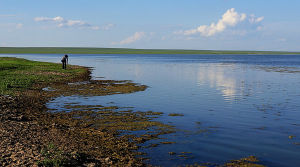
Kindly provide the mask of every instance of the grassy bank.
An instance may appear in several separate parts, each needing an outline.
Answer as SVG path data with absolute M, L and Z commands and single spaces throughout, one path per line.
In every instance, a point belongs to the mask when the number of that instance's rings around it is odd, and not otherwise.
M 81 75 L 86 72 L 87 69 L 83 68 L 79 68 L 78 66 L 68 66 L 68 70 L 63 70 L 60 64 L 41 62 L 25 60 L 26 59 L 0 57 L 0 94 L 15 94 L 16 92 L 23 91 L 27 89 L 34 89 L 33 84 L 46 84 L 56 82 L 61 82 L 66 81 L 77 76 Z
M 270 55 L 283 55 L 300 54 L 300 52 L 289 52 L 267 51 L 233 51 L 227 50 L 229 51 L 219 50 L 182 50 L 160 49 L 144 49 L 110 48 L 91 48 L 69 47 L 0 47 L 0 54 L 66 54 L 64 53 L 73 54 L 241 54 L 243 55 L 252 54 L 263 55 L 261 54 Z

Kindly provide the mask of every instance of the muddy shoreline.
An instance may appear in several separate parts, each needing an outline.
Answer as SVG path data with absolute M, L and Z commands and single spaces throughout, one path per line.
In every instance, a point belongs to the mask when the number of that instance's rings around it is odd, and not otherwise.
M 48 84 L 36 84 L 33 89 L 29 89 L 22 92 L 18 92 L 16 96 L 0 95 L 0 154 L 1 154 L 0 163 L 3 166 L 49 166 L 53 165 L 72 166 L 147 166 L 143 163 L 142 158 L 135 158 L 139 154 L 137 143 L 142 141 L 146 141 L 150 137 L 119 136 L 119 128 L 96 127 L 90 126 L 93 122 L 71 117 L 78 112 L 82 114 L 88 113 L 82 110 L 69 113 L 53 113 L 49 112 L 45 104 L 55 97 L 71 95 L 87 95 L 92 96 L 96 95 L 101 96 L 113 94 L 131 93 L 145 90 L 146 86 L 132 83 L 128 81 L 121 81 L 103 80 L 95 81 L 90 79 L 91 70 L 86 67 L 86 72 L 80 76 L 78 76 L 67 81 Z M 150 118 L 145 114 L 127 113 L 128 118 L 133 118 L 140 121 L 151 123 Z M 57 91 L 42 91 L 46 87 L 51 87 Z M 105 110 L 105 115 L 115 115 L 111 110 Z M 153 124 L 145 125 L 145 129 L 159 124 L 157 122 Z M 71 83 L 79 83 L 87 80 L 89 84 L 68 84 Z M 134 139 L 129 142 L 129 138 Z M 114 117 L 109 119 L 116 119 Z

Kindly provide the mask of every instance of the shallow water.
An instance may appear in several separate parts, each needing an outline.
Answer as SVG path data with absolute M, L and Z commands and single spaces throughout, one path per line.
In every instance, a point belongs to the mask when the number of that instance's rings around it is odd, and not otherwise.
M 48 107 L 52 109 L 65 110 L 64 105 L 69 103 L 99 105 L 115 105 L 123 107 L 132 107 L 136 110 L 162 112 L 166 113 L 158 119 L 165 123 L 173 125 L 178 129 L 176 133 L 160 136 L 165 139 L 149 141 L 145 145 L 167 141 L 177 142 L 173 144 L 161 144 L 157 147 L 141 150 L 147 153 L 151 158 L 148 162 L 154 165 L 168 166 L 208 162 L 213 163 L 223 163 L 231 159 L 237 159 L 251 155 L 256 155 L 266 166 L 300 166 L 300 88 L 300 55 L 279 56 L 255 55 L 70 55 L 70 64 L 94 67 L 92 75 L 96 79 L 102 76 L 106 79 L 129 80 L 150 86 L 146 91 L 131 94 L 94 97 L 71 96 L 58 98 L 49 103 Z M 40 61 L 59 62 L 61 55 L 9 55 Z M 168 116 L 169 113 L 180 113 L 184 115 L 175 117 Z M 175 152 L 175 155 L 169 155 L 169 152 Z M 178 155 L 187 155 L 187 157 L 182 157 Z

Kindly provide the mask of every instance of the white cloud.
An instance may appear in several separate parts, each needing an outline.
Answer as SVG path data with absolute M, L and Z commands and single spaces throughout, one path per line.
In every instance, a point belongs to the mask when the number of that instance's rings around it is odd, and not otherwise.
M 210 24 L 212 25 L 202 25 L 195 29 L 187 30 L 183 32 L 185 36 L 186 35 L 190 35 L 194 34 L 199 33 L 203 36 L 211 36 L 215 35 L 215 34 L 223 31 L 229 26 L 233 27 L 234 26 L 238 23 L 244 21 L 246 18 L 246 14 L 242 13 L 242 14 L 237 13 L 234 8 L 231 8 L 224 13 L 222 17 L 218 22 L 217 24 L 213 23 Z
M 50 21 L 59 22 L 63 22 L 64 20 L 65 19 L 59 16 L 53 18 L 45 17 L 37 17 L 33 19 L 38 22 L 43 22 L 44 21 L 45 22 Z
M 176 34 L 192 35 L 195 34 L 199 33 L 203 36 L 209 37 L 215 35 L 224 31 L 229 27 L 233 27 L 237 25 L 237 24 L 245 21 L 247 17 L 248 16 L 244 13 L 240 13 L 236 12 L 234 8 L 230 8 L 232 9 L 229 9 L 225 12 L 220 20 L 216 23 L 212 23 L 209 25 L 202 25 L 194 29 L 187 30 L 174 32 Z M 256 18 L 254 15 L 250 15 L 249 22 L 252 24 L 256 24 L 261 22 L 264 18 L 265 17 L 260 17 Z
M 260 22 L 265 18 L 263 16 L 258 18 L 257 17 L 256 22 Z
M 252 14 L 251 16 L 250 14 L 249 22 L 253 24 L 254 23 L 261 23 L 259 22 L 263 21 L 264 17 L 263 16 L 261 17 L 254 17 L 256 16 Z
M 58 16 L 53 18 L 45 17 L 37 17 L 33 19 L 37 22 L 52 22 L 56 24 L 58 28 L 59 27 L 68 27 L 85 28 L 89 28 L 94 30 L 98 30 L 101 28 L 98 26 L 94 26 L 86 22 L 79 20 L 67 20 L 60 16 Z
M 135 32 L 135 34 L 119 42 L 120 45 L 124 45 L 136 42 L 136 41 L 140 40 L 146 36 L 146 33 L 144 32 Z

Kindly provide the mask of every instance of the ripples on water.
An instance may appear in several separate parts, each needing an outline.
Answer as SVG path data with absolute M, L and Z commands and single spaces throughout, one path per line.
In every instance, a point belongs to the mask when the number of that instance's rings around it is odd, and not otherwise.
M 164 141 L 173 141 L 177 143 L 143 150 L 152 158 L 148 162 L 155 165 L 169 166 L 183 164 L 191 164 L 198 162 L 222 163 L 229 160 L 254 155 L 261 159 L 267 166 L 300 166 L 300 114 L 300 56 L 295 55 L 283 56 L 249 55 L 70 55 L 70 63 L 91 67 L 95 67 L 93 77 L 105 77 L 105 79 L 130 80 L 150 86 L 146 91 L 132 94 L 100 97 L 81 97 L 75 96 L 58 98 L 47 105 L 51 108 L 64 110 L 63 105 L 73 103 L 85 105 L 90 104 L 108 105 L 112 104 L 123 107 L 133 107 L 137 110 L 144 111 L 150 110 L 166 114 L 158 120 L 174 125 L 179 129 L 176 133 L 165 135 L 160 140 L 150 141 L 146 144 Z M 23 57 L 34 60 L 59 62 L 61 55 L 17 55 L 17 57 Z M 181 113 L 185 116 L 177 117 L 169 117 L 168 113 Z M 185 151 L 186 157 L 179 157 L 180 153 Z M 175 152 L 177 155 L 169 155 L 168 152 Z

